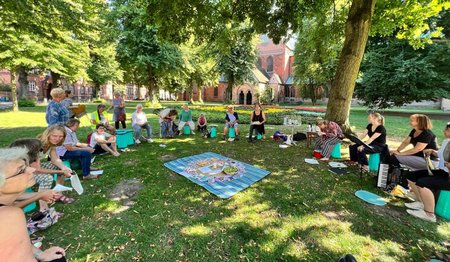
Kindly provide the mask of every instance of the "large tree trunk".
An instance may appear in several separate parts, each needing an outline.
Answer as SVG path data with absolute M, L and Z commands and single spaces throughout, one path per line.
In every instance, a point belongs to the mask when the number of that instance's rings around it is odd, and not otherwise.
M 19 111 L 17 95 L 16 79 L 16 75 L 15 70 L 11 70 L 11 94 L 13 106 L 12 108 L 14 112 L 18 112 Z
M 225 99 L 226 103 L 229 103 L 233 102 L 232 99 L 232 94 L 234 83 L 234 78 L 235 77 L 231 76 L 229 78 L 228 76 L 227 87 L 225 93 Z
M 28 74 L 27 70 L 24 67 L 20 66 L 17 71 L 18 77 L 19 87 L 18 94 L 18 98 L 21 99 L 26 99 L 26 95 L 28 91 L 28 82 L 27 78 Z
M 355 82 L 357 77 L 367 41 L 372 18 L 375 7 L 376 0 L 353 0 L 346 23 L 345 30 L 345 41 L 340 56 L 336 74 L 331 87 L 329 99 L 327 106 L 326 119 L 333 121 L 339 124 L 344 131 L 350 131 L 349 116 L 351 101 L 355 86 Z

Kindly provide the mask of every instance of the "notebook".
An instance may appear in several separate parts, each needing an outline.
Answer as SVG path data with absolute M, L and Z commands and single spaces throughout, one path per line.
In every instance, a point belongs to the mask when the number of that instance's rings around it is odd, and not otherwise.
M 347 170 L 343 168 L 332 168 L 334 167 L 327 169 L 334 174 L 339 175 L 343 175 L 347 173 Z

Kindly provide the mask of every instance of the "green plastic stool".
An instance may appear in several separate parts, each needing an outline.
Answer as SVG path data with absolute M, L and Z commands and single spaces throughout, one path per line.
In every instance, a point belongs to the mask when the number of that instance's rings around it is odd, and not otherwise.
M 262 138 L 262 134 L 258 133 L 257 134 L 257 140 L 261 140 Z
M 333 151 L 331 153 L 331 157 L 334 158 L 338 159 L 341 158 L 341 143 L 337 143 L 333 149 Z
M 235 138 L 235 132 L 234 127 L 230 127 L 232 128 L 229 128 L 229 133 L 228 134 L 229 138 Z
M 36 202 L 32 202 L 34 203 L 31 203 L 24 207 L 23 210 L 24 213 L 29 213 L 31 212 L 37 207 Z M 33 192 L 31 188 L 28 188 L 24 191 L 27 192 Z
M 71 165 L 70 161 L 68 160 L 64 160 L 62 161 L 64 165 L 70 168 L 72 168 Z M 57 181 L 57 178 L 58 174 L 54 174 L 53 177 L 54 181 Z M 66 181 L 70 180 L 71 179 L 66 177 L 65 180 Z
M 186 124 L 183 129 L 183 134 L 186 135 L 190 135 L 190 130 L 191 132 L 189 125 Z
M 380 161 L 380 153 L 369 154 L 369 171 L 373 171 L 378 172 Z
M 436 211 L 435 209 L 436 214 L 443 218 L 447 220 L 450 220 L 450 191 L 441 190 L 438 201 L 436 207 Z

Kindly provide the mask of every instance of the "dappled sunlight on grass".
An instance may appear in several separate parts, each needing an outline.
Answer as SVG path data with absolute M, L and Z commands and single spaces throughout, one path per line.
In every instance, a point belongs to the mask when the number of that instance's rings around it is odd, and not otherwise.
M 196 226 L 191 226 L 182 228 L 181 230 L 181 234 L 191 236 L 201 236 L 206 237 L 204 236 L 209 236 L 212 232 L 211 228 L 207 227 L 203 225 L 194 225 Z

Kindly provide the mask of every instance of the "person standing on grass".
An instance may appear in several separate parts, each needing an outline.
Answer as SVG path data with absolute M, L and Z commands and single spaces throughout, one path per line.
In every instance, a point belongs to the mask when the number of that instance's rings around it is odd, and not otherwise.
M 235 134 L 235 139 L 238 140 L 239 140 L 239 133 L 238 124 L 239 118 L 237 112 L 234 112 L 234 109 L 232 105 L 228 105 L 230 106 L 227 106 L 227 110 L 226 115 L 224 121 L 225 119 L 224 134 L 223 132 L 224 138 L 222 139 L 226 140 L 228 135 L 229 128 L 234 128 Z
M 260 134 L 261 135 L 265 134 L 265 130 L 264 125 L 266 121 L 266 116 L 262 109 L 261 105 L 258 103 L 256 103 L 254 109 L 254 110 L 251 115 L 250 122 L 250 128 L 248 142 L 252 142 L 256 139 L 253 139 L 253 131 L 256 130 L 256 135 Z
M 423 170 L 427 168 L 427 165 L 423 156 L 423 150 L 428 149 L 437 150 L 436 136 L 434 134 L 431 130 L 432 126 L 431 120 L 426 115 L 420 114 L 414 114 L 410 116 L 410 126 L 413 128 L 407 137 L 396 150 L 391 151 L 390 164 L 395 167 L 399 167 L 401 164 L 407 167 L 411 170 Z M 413 144 L 413 148 L 406 150 L 404 150 L 409 144 Z M 437 162 L 435 157 L 433 154 L 431 158 L 436 164 Z
M 74 159 L 80 161 L 84 180 L 93 179 L 97 179 L 98 175 L 91 174 L 90 172 L 99 169 L 91 167 L 92 152 L 96 151 L 87 144 L 81 143 L 77 140 L 76 132 L 79 127 L 80 123 L 79 119 L 71 119 L 67 121 L 65 128 L 66 133 L 66 137 L 64 142 L 62 146 L 58 146 L 56 149 L 58 156 L 63 160 L 67 160 Z
M 343 134 L 342 130 L 337 123 L 323 119 L 319 119 L 315 122 L 320 129 L 318 133 L 318 137 L 315 144 L 314 151 L 320 151 L 322 156 L 320 160 L 324 161 L 328 161 L 331 156 L 331 153 L 336 145 L 341 141 Z
M 192 120 L 192 111 L 189 109 L 187 103 L 183 104 L 183 110 L 181 110 L 180 115 L 180 120 L 178 125 L 178 129 L 181 133 L 186 123 L 189 125 L 190 129 L 192 134 L 195 135 L 194 131 L 195 125 L 193 121 Z
M 57 124 L 65 124 L 66 121 L 70 118 L 70 114 L 68 109 L 61 103 L 65 98 L 65 91 L 61 88 L 55 88 L 51 90 L 50 94 L 52 97 L 52 101 L 50 101 L 46 109 L 46 121 L 48 125 L 49 126 Z
M 434 213 L 435 209 L 435 199 L 433 191 L 440 190 L 445 190 L 450 191 L 449 171 L 450 169 L 450 123 L 447 123 L 444 133 L 445 138 L 440 149 L 438 151 L 433 149 L 427 149 L 423 150 L 423 153 L 428 156 L 438 157 L 439 161 L 436 169 L 426 169 L 414 171 L 407 174 L 407 179 L 409 186 L 418 199 L 416 202 L 410 203 L 405 203 L 405 205 L 408 209 L 407 212 L 412 215 L 421 219 L 432 222 L 436 222 L 436 217 Z
M 30 239 L 27 229 L 27 225 L 23 211 L 19 208 L 11 206 L 20 194 L 35 183 L 33 175 L 35 169 L 28 165 L 27 149 L 15 147 L 14 148 L 0 149 L 0 256 L 3 261 L 66 261 L 65 257 L 65 250 L 60 247 L 51 247 L 43 251 L 33 246 Z
M 143 110 L 143 106 L 139 103 L 136 107 L 136 111 L 134 112 L 133 113 L 131 118 L 132 126 L 135 132 L 135 141 L 136 145 L 141 143 L 140 139 L 141 135 L 141 129 L 146 129 L 147 135 L 147 142 L 151 143 L 153 142 L 152 135 L 152 131 L 151 127 L 148 122 L 147 117 L 144 111 Z
M 126 121 L 125 104 L 124 100 L 119 92 L 116 92 L 114 95 L 115 98 L 112 101 L 112 107 L 114 108 L 113 115 L 113 120 L 115 123 L 115 129 L 119 129 L 120 125 L 119 126 L 119 121 L 122 125 L 122 128 L 126 129 Z
M 90 147 L 94 149 L 93 155 L 94 154 L 99 154 L 107 152 L 117 157 L 121 155 L 119 154 L 117 150 L 116 137 L 105 132 L 106 127 L 102 124 L 98 124 L 96 127 L 96 131 L 92 134 L 90 143 Z
M 75 117 L 71 109 L 73 106 L 73 102 L 72 97 L 71 90 L 65 90 L 65 98 L 61 103 L 69 112 L 70 118 L 71 118 Z
M 389 156 L 387 147 L 386 142 L 386 130 L 384 126 L 384 118 L 381 114 L 377 113 L 370 113 L 368 117 L 368 121 L 369 123 L 360 138 L 362 139 L 368 136 L 369 138 L 366 142 L 367 145 L 371 146 L 372 150 L 367 149 L 362 145 L 359 146 L 355 144 L 349 146 L 350 160 L 350 165 L 355 164 L 359 164 L 364 171 L 368 172 L 368 164 L 367 154 L 383 153 L 383 159 Z

